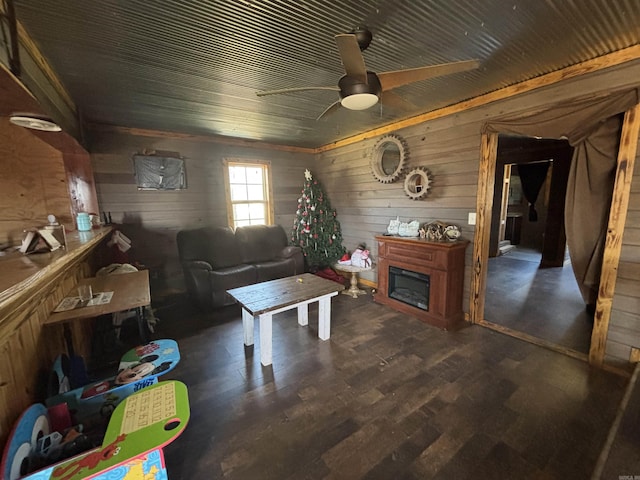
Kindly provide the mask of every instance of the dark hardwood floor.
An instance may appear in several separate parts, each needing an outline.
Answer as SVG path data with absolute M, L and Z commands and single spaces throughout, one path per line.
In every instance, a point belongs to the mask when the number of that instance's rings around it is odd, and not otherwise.
M 505 255 L 489 259 L 484 319 L 509 328 L 585 354 L 589 352 L 593 324 L 592 319 L 587 312 L 570 265 L 559 267 L 539 269 L 541 254 L 530 249 L 518 247 Z
M 163 303 L 154 303 L 159 321 L 154 338 L 176 338 L 181 350 L 181 363 L 165 377 L 179 380 L 188 385 L 192 418 L 183 435 L 165 448 L 169 479 L 182 479 L 517 479 L 585 479 L 592 472 L 624 391 L 627 379 L 590 368 L 586 363 L 478 326 L 469 326 L 456 332 L 444 332 L 372 301 L 370 295 L 354 299 L 340 294 L 333 301 L 331 339 L 324 342 L 317 338 L 317 308 L 311 308 L 309 327 L 298 327 L 294 310 L 273 317 L 273 366 L 265 368 L 260 365 L 259 346 L 244 350 L 240 308 L 232 307 L 205 314 L 195 311 L 182 296 L 165 298 Z

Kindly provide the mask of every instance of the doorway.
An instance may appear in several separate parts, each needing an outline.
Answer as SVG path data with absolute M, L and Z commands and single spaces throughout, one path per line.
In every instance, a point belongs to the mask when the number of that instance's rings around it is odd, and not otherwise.
M 602 368 L 605 364 L 609 327 L 612 320 L 612 307 L 632 178 L 628 173 L 633 171 L 640 125 L 640 108 L 635 90 L 595 99 L 590 98 L 580 102 L 575 101 L 526 117 L 508 119 L 485 126 L 481 137 L 478 188 L 476 211 L 477 224 L 473 246 L 473 267 L 471 284 L 469 317 L 472 323 L 489 326 L 484 319 L 489 246 L 493 205 L 494 179 L 498 146 L 498 131 L 535 135 L 560 136 L 573 139 L 572 144 L 580 150 L 574 156 L 580 164 L 571 172 L 582 177 L 576 180 L 575 192 L 572 176 L 571 230 L 583 236 L 572 235 L 572 239 L 580 239 L 582 248 L 586 242 L 593 256 L 572 249 L 571 254 L 578 259 L 580 268 L 593 266 L 601 270 L 584 270 L 589 275 L 580 284 L 581 291 L 595 312 L 588 359 L 589 363 Z M 591 188 L 591 169 L 597 170 L 602 189 L 596 191 Z M 536 341 L 532 336 L 533 342 L 563 352 L 554 344 Z M 568 349 L 568 355 L 584 358 L 583 354 Z M 591 225 L 596 217 L 600 226 L 594 229 Z M 513 334 L 507 328 L 504 333 Z M 622 111 L 625 117 L 617 114 Z
M 499 135 L 497 149 L 493 209 L 492 213 L 485 310 L 484 318 L 486 322 L 513 331 L 516 336 L 521 335 L 554 345 L 558 348 L 572 350 L 578 356 L 588 355 L 591 340 L 592 318 L 586 310 L 569 260 L 564 229 L 564 205 L 568 175 L 573 149 L 566 140 L 542 139 L 527 137 Z M 529 200 L 534 200 L 532 209 Z

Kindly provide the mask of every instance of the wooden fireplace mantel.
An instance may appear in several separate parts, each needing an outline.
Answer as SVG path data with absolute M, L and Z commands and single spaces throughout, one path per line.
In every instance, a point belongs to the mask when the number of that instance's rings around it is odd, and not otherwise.
M 427 323 L 447 330 L 454 329 L 461 324 L 463 317 L 462 303 L 464 274 L 465 251 L 469 241 L 461 240 L 453 242 L 435 242 L 413 237 L 375 236 L 378 243 L 378 289 L 373 299 L 377 302 L 388 305 L 398 311 L 412 315 Z M 388 290 L 389 286 L 388 275 L 390 265 L 430 276 L 429 303 L 428 312 L 390 297 Z

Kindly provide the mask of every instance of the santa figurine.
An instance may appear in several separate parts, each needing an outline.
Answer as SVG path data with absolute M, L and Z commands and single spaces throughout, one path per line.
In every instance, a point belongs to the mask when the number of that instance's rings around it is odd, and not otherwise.
M 349 253 L 345 253 L 338 262 L 339 264 L 344 265 L 351 265 L 351 256 Z

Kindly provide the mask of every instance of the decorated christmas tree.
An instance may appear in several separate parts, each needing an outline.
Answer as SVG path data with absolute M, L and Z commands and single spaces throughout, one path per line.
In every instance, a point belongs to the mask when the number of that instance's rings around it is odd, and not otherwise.
M 301 246 L 307 265 L 311 270 L 332 265 L 346 252 L 342 244 L 342 236 L 339 222 L 336 217 L 336 211 L 332 209 L 325 195 L 319 182 L 313 178 L 308 168 L 305 172 L 305 182 L 299 199 L 291 237 L 291 244 Z

